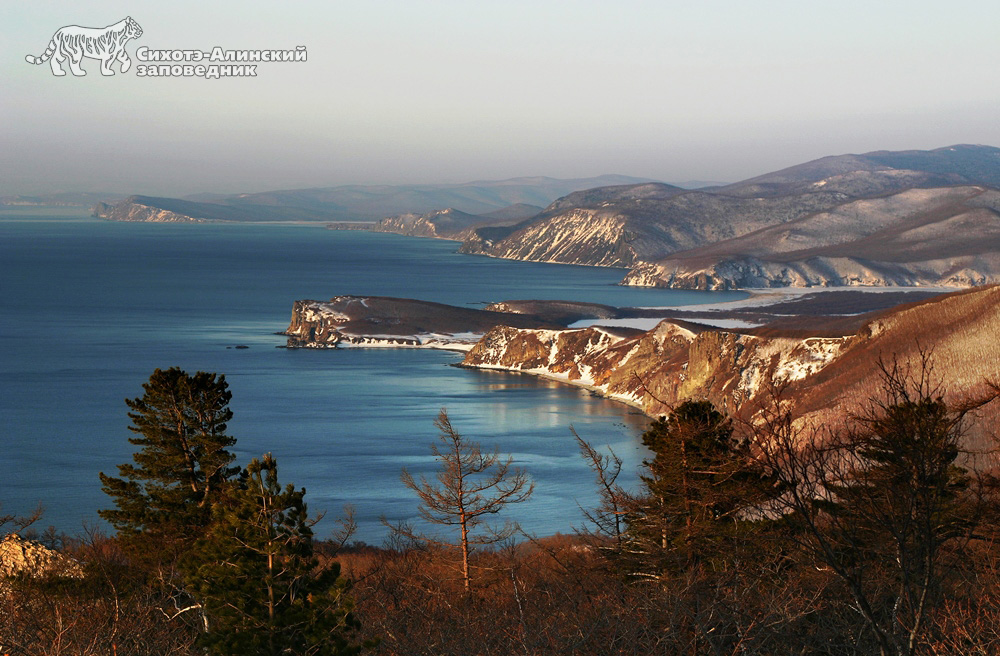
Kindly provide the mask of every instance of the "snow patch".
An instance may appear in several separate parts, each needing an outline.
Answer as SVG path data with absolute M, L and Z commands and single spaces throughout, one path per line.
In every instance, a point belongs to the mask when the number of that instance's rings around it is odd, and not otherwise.
M 653 330 L 664 318 L 632 318 L 630 319 L 587 319 L 578 321 L 569 325 L 568 328 L 573 329 L 579 329 L 597 326 L 633 328 L 646 331 Z
M 754 328 L 764 324 L 763 323 L 744 321 L 746 320 L 734 319 L 695 318 L 690 320 L 694 323 L 722 329 L 737 329 Z

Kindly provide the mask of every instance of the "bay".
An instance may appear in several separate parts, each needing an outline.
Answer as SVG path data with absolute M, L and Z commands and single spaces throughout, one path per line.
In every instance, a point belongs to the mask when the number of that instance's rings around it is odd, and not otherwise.
M 293 300 L 348 294 L 396 296 L 470 306 L 505 299 L 562 299 L 637 306 L 676 305 L 736 299 L 743 294 L 618 288 L 622 270 L 509 261 L 456 254 L 454 242 L 350 231 L 330 231 L 317 226 L 113 223 L 85 217 L 79 209 L 21 208 L 0 212 L 0 501 L 4 512 L 28 513 L 39 502 L 46 508 L 40 525 L 77 535 L 87 526 L 101 526 L 96 510 L 109 506 L 96 475 L 131 459 L 125 398 L 138 396 L 154 367 L 224 372 L 233 392 L 231 432 L 238 440 L 235 451 L 241 464 L 268 451 L 277 456 L 281 480 L 306 488 L 311 511 L 328 511 L 316 534 L 325 538 L 345 502 L 355 506 L 360 528 L 356 538 L 378 544 L 387 533 L 378 519 L 413 520 L 417 501 L 398 481 L 401 466 L 421 475 L 434 472 L 428 446 L 436 436 L 432 421 L 444 406 L 462 434 L 511 454 L 536 480 L 535 496 L 510 514 L 528 530 L 542 535 L 568 531 L 582 522 L 578 505 L 591 506 L 596 498 L 592 474 L 576 452 L 570 426 L 595 444 L 610 445 L 626 460 L 625 482 L 634 484 L 643 453 L 638 437 L 647 419 L 632 409 L 573 387 L 524 375 L 457 369 L 461 354 L 437 351 L 373 349 L 289 350 L 281 348 Z

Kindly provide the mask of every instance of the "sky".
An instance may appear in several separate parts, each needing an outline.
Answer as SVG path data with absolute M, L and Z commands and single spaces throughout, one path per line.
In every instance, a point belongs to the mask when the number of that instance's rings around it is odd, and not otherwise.
M 542 175 L 567 179 L 613 173 L 670 181 L 735 181 L 827 155 L 879 150 L 926 149 L 967 142 L 1000 146 L 1000 74 L 997 69 L 1000 4 L 996 0 L 898 1 L 705 0 L 698 2 L 611 0 L 414 0 L 236 1 L 0 0 L 0 195 L 88 191 L 177 196 L 206 192 L 231 193 L 350 184 L 446 183 Z M 125 46 L 134 62 L 131 71 L 104 78 L 97 60 L 83 59 L 86 77 L 53 76 L 48 64 L 30 66 L 24 55 L 41 55 L 55 31 L 66 24 L 101 28 L 132 15 L 144 34 Z M 307 62 L 261 62 L 254 77 L 211 79 L 192 77 L 138 77 L 137 47 L 156 50 L 307 49 Z

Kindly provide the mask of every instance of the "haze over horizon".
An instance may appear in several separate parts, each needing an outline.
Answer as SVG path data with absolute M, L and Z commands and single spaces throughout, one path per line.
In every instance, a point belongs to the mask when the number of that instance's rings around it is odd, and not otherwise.
M 1 11 L 6 37 L 0 44 L 0 126 L 0 194 L 100 191 L 176 196 L 207 192 L 232 193 L 353 184 L 457 183 L 528 176 L 579 178 L 611 173 L 675 182 L 694 180 L 736 181 L 823 156 L 877 150 L 931 149 L 961 143 L 1000 145 L 1000 85 L 995 84 L 995 26 L 1000 23 L 1000 5 L 982 0 L 815 4 L 773 0 L 751 3 L 730 0 L 692 5 L 631 1 L 465 3 L 445 0 L 309 2 L 280 5 L 262 2 L 156 3 L 57 0 L 43 5 L 5 2 Z M 29 66 L 24 55 L 41 55 L 55 31 L 66 24 L 101 28 L 131 15 L 143 28 L 143 36 L 127 45 L 133 70 L 104 78 L 97 60 L 83 59 L 87 77 L 53 77 L 48 64 Z M 293 49 L 307 46 L 308 62 L 260 62 L 256 78 L 137 78 L 135 49 Z

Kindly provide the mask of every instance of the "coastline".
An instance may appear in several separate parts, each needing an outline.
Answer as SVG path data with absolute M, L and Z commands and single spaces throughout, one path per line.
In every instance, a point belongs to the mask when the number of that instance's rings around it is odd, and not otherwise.
M 568 375 L 554 373 L 540 369 L 527 369 L 509 368 L 496 365 L 471 365 L 459 362 L 449 365 L 457 368 L 492 372 L 525 374 L 589 391 L 595 396 L 611 401 L 623 404 L 636 410 L 645 416 L 651 419 L 655 417 L 646 413 L 641 404 L 637 401 L 623 395 L 609 394 L 598 386 L 584 382 L 580 379 L 569 379 Z
M 833 292 L 854 292 L 860 294 L 894 293 L 898 294 L 919 293 L 946 293 L 960 290 L 949 288 L 906 287 L 879 287 L 875 288 L 818 288 L 748 289 L 749 297 L 745 299 L 715 303 L 657 308 L 642 308 L 648 310 L 662 309 L 666 311 L 715 312 L 726 314 L 741 310 L 758 310 L 816 293 Z M 478 370 L 528 374 L 587 390 L 605 399 L 618 402 L 638 410 L 647 417 L 654 418 L 656 414 L 649 414 L 641 400 L 634 396 L 612 393 L 584 378 L 571 378 L 565 373 L 554 373 L 543 368 L 524 368 L 492 364 L 469 364 L 462 362 L 453 366 Z M 664 321 L 678 325 L 689 322 L 671 316 L 628 319 L 586 320 L 571 323 L 564 331 L 571 331 L 603 326 L 618 327 L 629 327 L 652 332 Z M 753 327 L 757 325 L 730 318 L 720 318 L 714 322 L 710 319 L 699 319 L 691 321 L 704 327 L 706 332 L 741 335 L 738 330 L 733 330 L 726 322 L 737 324 L 736 328 Z M 804 342 L 816 340 L 830 339 L 823 337 L 792 338 Z M 841 339 L 848 339 L 852 334 L 844 335 Z

